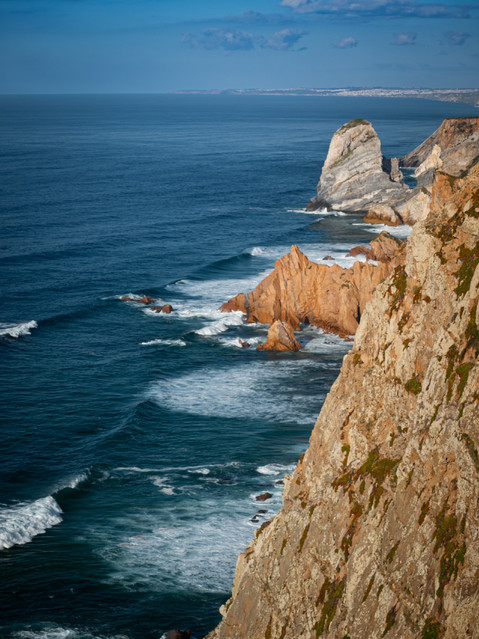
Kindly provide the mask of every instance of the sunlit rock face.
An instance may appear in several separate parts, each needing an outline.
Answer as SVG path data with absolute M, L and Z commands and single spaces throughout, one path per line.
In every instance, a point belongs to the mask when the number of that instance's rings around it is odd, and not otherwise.
M 208 639 L 296 639 L 300 638 L 354 639 L 463 639 L 477 637 L 479 601 L 479 537 L 478 533 L 479 467 L 479 330 L 477 309 L 479 278 L 479 167 L 474 167 L 462 179 L 436 172 L 430 216 L 416 224 L 391 274 L 377 288 L 362 316 L 352 351 L 345 357 L 341 373 L 332 387 L 311 435 L 310 446 L 291 477 L 286 477 L 282 510 L 262 529 L 238 560 L 231 599 L 221 609 L 224 618 Z
M 405 197 L 409 189 L 402 183 L 396 162 L 387 161 L 382 155 L 380 141 L 371 123 L 362 119 L 356 119 L 342 126 L 333 136 L 317 189 L 317 195 L 308 204 L 308 210 L 320 209 L 324 207 L 347 212 L 367 212 L 373 205 L 393 203 Z

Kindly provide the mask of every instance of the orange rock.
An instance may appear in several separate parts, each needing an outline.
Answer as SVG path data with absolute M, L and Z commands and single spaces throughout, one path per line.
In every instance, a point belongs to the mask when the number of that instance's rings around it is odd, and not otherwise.
M 394 263 L 382 261 L 377 265 L 367 263 L 357 262 L 349 269 L 342 268 L 336 264 L 330 266 L 317 264 L 309 260 L 297 246 L 292 246 L 291 252 L 276 262 L 274 270 L 250 293 L 240 294 L 226 302 L 219 310 L 227 312 L 239 309 L 247 315 L 247 321 L 270 324 L 277 320 L 288 322 L 294 330 L 299 330 L 301 323 L 310 323 L 326 330 L 343 336 L 355 333 L 363 310 L 378 283 L 388 275 Z M 394 237 L 397 251 L 400 247 Z
M 262 345 L 258 345 L 257 350 L 270 351 L 295 351 L 300 349 L 300 346 L 296 339 L 292 327 L 286 322 L 284 323 L 278 320 L 269 327 L 267 341 Z
M 244 341 L 239 338 L 238 338 L 240 343 L 243 348 L 249 348 L 250 346 L 250 344 L 246 341 Z
M 147 305 L 152 304 L 155 300 L 155 298 L 151 297 L 145 296 L 139 299 L 135 299 L 127 296 L 124 296 L 120 298 L 125 301 L 133 302 Z
M 167 305 L 159 306 L 154 306 L 150 309 L 156 313 L 160 313 L 160 312 L 169 314 L 170 313 L 174 310 L 173 307 L 169 304 L 165 304 Z

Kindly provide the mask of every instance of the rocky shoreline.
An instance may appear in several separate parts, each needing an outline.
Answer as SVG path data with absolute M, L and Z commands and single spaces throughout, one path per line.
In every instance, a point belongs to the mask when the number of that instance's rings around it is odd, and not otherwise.
M 335 308 L 329 328 L 356 330 L 354 346 L 328 396 L 314 428 L 309 447 L 292 476 L 286 476 L 281 512 L 255 532 L 255 539 L 238 558 L 231 599 L 220 609 L 223 620 L 207 639 L 381 639 L 471 639 L 477 636 L 479 601 L 479 543 L 477 515 L 479 503 L 479 328 L 477 310 L 479 292 L 479 181 L 477 119 L 473 119 L 471 134 L 457 121 L 446 121 L 432 139 L 404 159 L 423 169 L 417 174 L 431 181 L 428 207 L 416 218 L 411 235 L 386 262 L 355 264 L 349 271 L 358 278 L 351 287 L 342 286 L 339 267 L 313 264 L 296 247 L 276 264 L 275 270 L 251 293 L 236 296 L 224 308 L 242 307 L 250 320 L 289 322 L 293 328 L 308 320 L 319 325 L 326 317 L 320 295 L 343 296 Z M 346 131 L 361 126 L 360 137 L 369 150 L 378 143 L 368 136 L 370 124 L 358 123 Z M 325 193 L 335 193 L 330 181 L 321 177 L 318 195 L 325 202 Z M 370 279 L 369 300 L 358 312 L 359 293 Z M 367 198 L 378 189 L 365 186 L 360 197 Z M 355 149 L 349 154 L 344 145 L 344 163 L 351 162 Z M 382 181 L 380 176 L 376 161 L 372 179 Z M 321 287 L 336 272 L 338 281 Z M 383 280 L 374 274 L 382 269 L 387 269 Z M 330 163 L 324 169 L 335 171 L 338 167 Z

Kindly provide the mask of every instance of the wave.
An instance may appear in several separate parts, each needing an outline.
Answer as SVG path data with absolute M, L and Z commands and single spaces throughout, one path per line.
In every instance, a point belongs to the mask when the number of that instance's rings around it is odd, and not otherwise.
M 8 324 L 0 323 L 0 337 L 8 336 L 13 338 L 17 338 L 23 336 L 31 334 L 31 330 L 39 327 L 36 321 L 33 320 L 28 322 L 16 324 Z
M 212 336 L 217 335 L 226 331 L 233 326 L 241 326 L 244 322 L 245 315 L 240 311 L 234 311 L 230 313 L 222 313 L 223 317 L 215 322 L 195 331 L 196 334 L 203 336 Z
M 24 629 L 12 633 L 12 637 L 16 639 L 128 639 L 127 635 L 101 635 L 93 634 L 86 630 L 82 630 L 75 628 L 65 628 L 52 623 L 35 624 L 35 628 L 29 626 Z
M 259 256 L 263 254 L 264 250 L 263 248 L 254 246 L 256 247 L 249 248 L 242 252 L 245 254 L 253 256 Z
M 17 545 L 22 545 L 28 543 L 36 536 L 45 532 L 54 525 L 61 523 L 62 519 L 62 510 L 59 505 L 52 496 L 48 496 L 29 503 L 23 503 L 0 509 L 0 549 L 7 549 Z
M 324 207 L 322 209 L 308 210 L 305 208 L 287 209 L 287 212 L 298 213 L 303 213 L 309 215 L 335 216 L 345 216 L 349 214 L 339 210 L 331 210 Z
M 185 341 L 181 339 L 156 339 L 144 342 L 140 342 L 140 345 L 145 346 L 159 345 L 164 346 L 175 346 L 184 347 L 187 345 Z
M 383 224 L 375 224 L 361 223 L 353 223 L 353 226 L 360 226 L 370 233 L 379 234 L 384 231 L 385 231 L 397 237 L 402 238 L 407 238 L 410 234 L 412 230 L 412 227 L 406 224 L 401 225 L 397 226 L 391 226 Z
M 263 466 L 258 467 L 256 470 L 259 474 L 268 475 L 275 475 L 273 476 L 283 475 L 294 470 L 295 465 L 284 465 L 275 463 L 271 463 Z

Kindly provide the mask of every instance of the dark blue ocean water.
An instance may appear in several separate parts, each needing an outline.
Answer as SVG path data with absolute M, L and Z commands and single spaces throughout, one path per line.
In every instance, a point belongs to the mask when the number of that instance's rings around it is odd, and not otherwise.
M 1 210 L 0 417 L 0 636 L 27 639 L 156 638 L 172 627 L 188 627 L 200 638 L 219 621 L 218 607 L 229 595 L 236 556 L 251 539 L 255 528 L 279 509 L 282 489 L 276 482 L 291 469 L 306 446 L 316 416 L 350 344 L 311 329 L 302 333 L 303 351 L 297 354 L 267 355 L 239 348 L 238 336 L 254 345 L 265 338 L 265 327 L 245 325 L 238 314 L 219 314 L 217 306 L 237 292 L 250 290 L 295 242 L 317 261 L 330 253 L 342 264 L 350 247 L 369 240 L 381 229 L 364 226 L 356 216 L 307 215 L 303 208 L 314 193 L 331 136 L 342 123 L 359 116 L 372 120 L 388 156 L 402 156 L 430 134 L 446 116 L 475 114 L 471 107 L 429 101 L 297 97 L 187 96 L 0 97 L 0 204 Z M 119 297 L 127 294 L 158 296 L 175 307 L 171 315 L 159 315 Z M 274 498 L 259 507 L 254 497 L 268 489 Z

